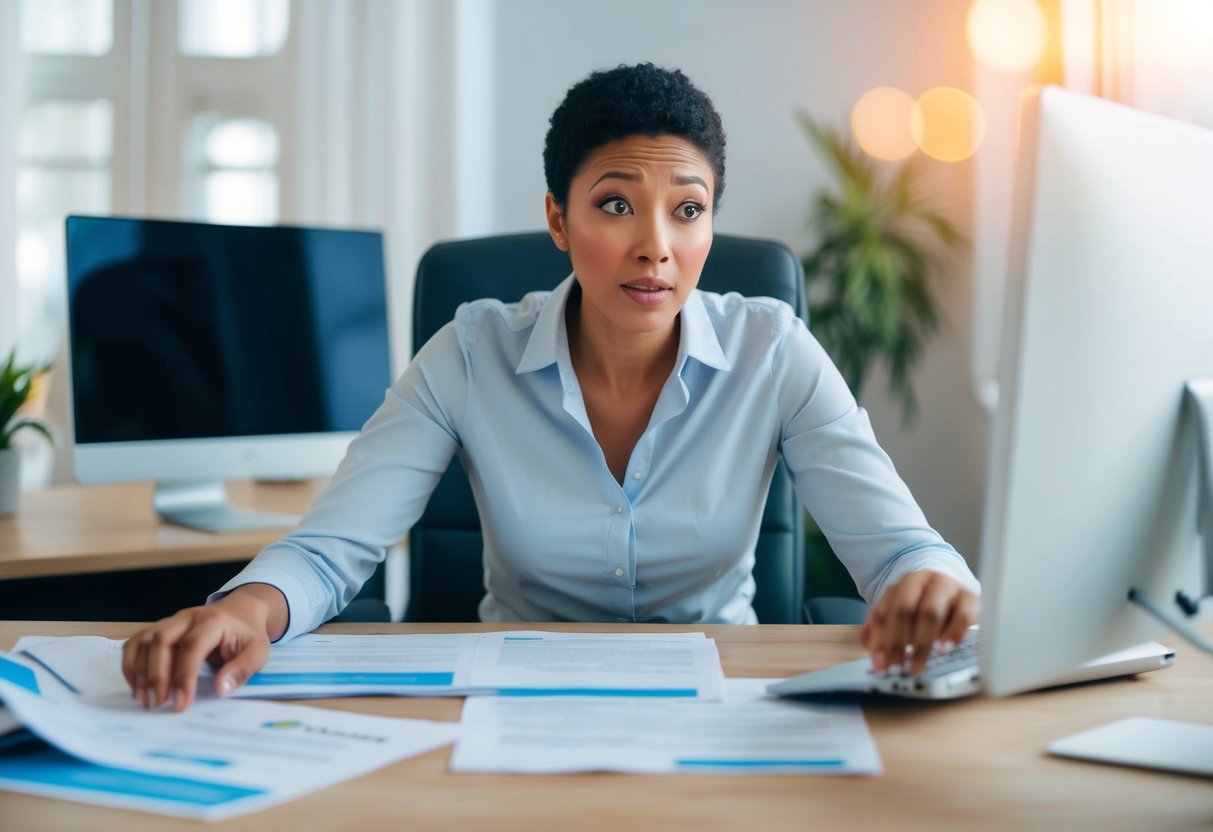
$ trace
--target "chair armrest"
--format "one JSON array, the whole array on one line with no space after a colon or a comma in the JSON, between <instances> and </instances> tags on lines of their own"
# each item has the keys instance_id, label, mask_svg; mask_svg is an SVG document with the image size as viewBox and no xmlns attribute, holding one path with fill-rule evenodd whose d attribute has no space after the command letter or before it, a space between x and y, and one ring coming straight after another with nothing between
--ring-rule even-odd
<instances>
[{"instance_id":1,"label":"chair armrest","mask_svg":"<svg viewBox=\"0 0 1213 832\"><path fill-rule=\"evenodd\" d=\"M804 606L805 617L808 624L843 624L856 625L864 623L868 612L868 606L864 601L852 598L823 596L808 599Z\"/></svg>"},{"instance_id":2,"label":"chair armrest","mask_svg":"<svg viewBox=\"0 0 1213 832\"><path fill-rule=\"evenodd\" d=\"M332 623L386 623L391 621L390 609L384 600L369 598L359 598L351 601L342 612L332 619Z\"/></svg>"}]
</instances>

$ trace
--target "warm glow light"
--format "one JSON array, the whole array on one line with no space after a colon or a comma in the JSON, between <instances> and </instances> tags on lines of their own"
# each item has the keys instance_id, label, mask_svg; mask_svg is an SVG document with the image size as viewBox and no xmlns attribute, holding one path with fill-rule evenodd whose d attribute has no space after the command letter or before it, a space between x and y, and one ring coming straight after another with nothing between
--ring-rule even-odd
<instances>
[{"instance_id":1,"label":"warm glow light","mask_svg":"<svg viewBox=\"0 0 1213 832\"><path fill-rule=\"evenodd\" d=\"M1139 72L1147 76L1155 76L1165 83L1186 80L1176 77L1185 74L1203 76L1203 83L1207 85L1208 71L1213 68L1213 4L1205 0L1172 0L1165 3L1152 3L1134 18L1133 44L1135 52L1139 54L1142 68Z\"/></svg>"},{"instance_id":2,"label":"warm glow light","mask_svg":"<svg viewBox=\"0 0 1213 832\"><path fill-rule=\"evenodd\" d=\"M941 161L954 162L968 158L979 148L985 132L985 116L979 104L967 93L952 87L935 87L926 92L913 104L910 120L911 132L915 142L926 154Z\"/></svg>"},{"instance_id":3,"label":"warm glow light","mask_svg":"<svg viewBox=\"0 0 1213 832\"><path fill-rule=\"evenodd\" d=\"M910 114L915 101L907 92L891 87L877 87L863 94L856 103L851 114L851 129L856 140L863 150L877 159L893 161L903 159L915 152L916 146L910 130Z\"/></svg>"},{"instance_id":4,"label":"warm glow light","mask_svg":"<svg viewBox=\"0 0 1213 832\"><path fill-rule=\"evenodd\" d=\"M1047 34L1046 18L1036 0L975 0L968 13L967 30L969 45L975 57L984 65L996 70L1009 73L1021 73L1033 68L1041 59L1045 50Z\"/></svg>"}]
</instances>

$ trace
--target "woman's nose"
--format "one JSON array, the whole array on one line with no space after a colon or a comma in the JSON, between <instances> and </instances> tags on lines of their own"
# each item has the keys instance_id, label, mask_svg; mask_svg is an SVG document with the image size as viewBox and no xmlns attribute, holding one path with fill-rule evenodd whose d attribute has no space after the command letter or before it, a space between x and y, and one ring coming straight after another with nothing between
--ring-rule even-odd
<instances>
[{"instance_id":1,"label":"woman's nose","mask_svg":"<svg viewBox=\"0 0 1213 832\"><path fill-rule=\"evenodd\" d=\"M668 261L670 257L670 250L669 231L661 217L656 217L639 225L635 246L635 253L636 259L643 262L660 263Z\"/></svg>"}]
</instances>

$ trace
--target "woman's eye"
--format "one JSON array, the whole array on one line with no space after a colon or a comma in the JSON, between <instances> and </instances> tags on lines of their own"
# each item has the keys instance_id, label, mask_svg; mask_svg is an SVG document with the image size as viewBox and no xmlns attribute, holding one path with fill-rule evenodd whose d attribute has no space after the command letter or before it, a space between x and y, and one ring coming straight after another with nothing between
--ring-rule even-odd
<instances>
[{"instance_id":1,"label":"woman's eye","mask_svg":"<svg viewBox=\"0 0 1213 832\"><path fill-rule=\"evenodd\" d=\"M676 213L681 219L690 220L697 219L705 210L703 206L697 203L691 202L686 202L679 206Z\"/></svg>"},{"instance_id":2,"label":"woman's eye","mask_svg":"<svg viewBox=\"0 0 1213 832\"><path fill-rule=\"evenodd\" d=\"M599 204L600 208L610 214L617 215L625 215L631 213L630 207L626 200L619 198L610 198Z\"/></svg>"}]
</instances>

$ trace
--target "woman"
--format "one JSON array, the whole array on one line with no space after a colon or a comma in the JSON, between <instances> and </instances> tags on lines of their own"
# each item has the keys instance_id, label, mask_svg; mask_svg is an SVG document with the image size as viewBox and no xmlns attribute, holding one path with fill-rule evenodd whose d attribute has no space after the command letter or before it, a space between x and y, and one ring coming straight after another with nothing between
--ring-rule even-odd
<instances>
[{"instance_id":1,"label":"woman","mask_svg":"<svg viewBox=\"0 0 1213 832\"><path fill-rule=\"evenodd\" d=\"M766 490L778 459L785 460L801 495L873 607L860 635L878 670L910 661L919 670L932 644L955 644L978 615L977 582L958 554L929 527L832 363L790 308L776 301L697 292L724 184L724 131L710 100L681 73L643 64L593 74L571 89L552 117L544 151L547 224L555 245L569 254L574 273L554 290L510 304L486 300L466 305L420 352L353 443L329 487L293 532L262 552L204 606L184 610L132 636L124 650L123 671L142 705L188 707L202 661L217 663L216 691L224 696L265 664L271 642L314 629L347 604L393 542L416 520L452 456L458 453L473 485L484 526L487 593L479 613L489 621L586 620L753 623L753 553Z\"/></svg>"}]
</instances>

